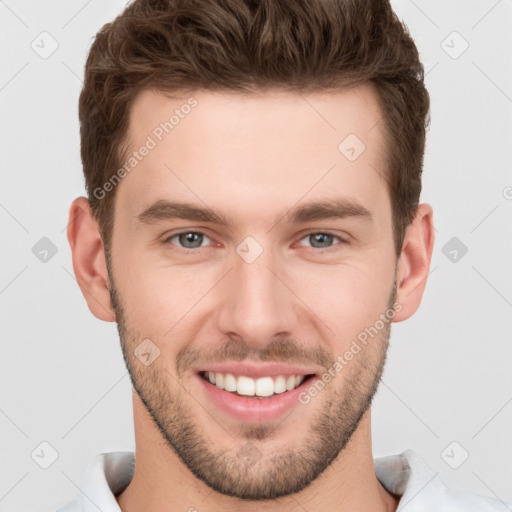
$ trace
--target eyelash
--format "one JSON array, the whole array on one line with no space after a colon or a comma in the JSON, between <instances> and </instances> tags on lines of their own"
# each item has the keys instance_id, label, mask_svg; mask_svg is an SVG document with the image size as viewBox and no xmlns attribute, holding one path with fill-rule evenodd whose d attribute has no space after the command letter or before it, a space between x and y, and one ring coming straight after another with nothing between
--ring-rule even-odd
<instances>
[{"instance_id":1,"label":"eyelash","mask_svg":"<svg viewBox=\"0 0 512 512\"><path fill-rule=\"evenodd\" d=\"M324 248L317 248L310 246L304 246L312 249L316 249L316 252L332 250L336 245L347 244L348 242L339 236L335 234L328 231L310 231L302 236L301 241L311 235L316 235L320 234L327 235L331 236L339 240L339 244L333 244L332 246ZM162 243L165 245L170 244L172 239L180 236L180 235L193 233L202 235L208 239L212 240L207 234L201 231L188 230L184 230L173 234L165 238ZM180 250L188 253L196 251L205 247L201 246L196 248L187 248L178 246Z\"/></svg>"}]
</instances>

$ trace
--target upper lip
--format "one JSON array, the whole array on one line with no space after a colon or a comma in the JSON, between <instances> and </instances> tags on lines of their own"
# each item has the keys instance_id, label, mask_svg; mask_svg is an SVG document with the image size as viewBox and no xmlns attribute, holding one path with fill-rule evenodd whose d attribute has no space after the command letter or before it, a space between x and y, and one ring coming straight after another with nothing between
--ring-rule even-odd
<instances>
[{"instance_id":1,"label":"upper lip","mask_svg":"<svg viewBox=\"0 0 512 512\"><path fill-rule=\"evenodd\" d=\"M305 376L319 373L317 368L301 366L279 363L273 363L257 364L249 362L226 362L224 363L210 364L196 368L196 372L210 372L229 373L235 376L247 376L253 378L257 378L269 376L272 377L280 376L301 375Z\"/></svg>"}]
</instances>

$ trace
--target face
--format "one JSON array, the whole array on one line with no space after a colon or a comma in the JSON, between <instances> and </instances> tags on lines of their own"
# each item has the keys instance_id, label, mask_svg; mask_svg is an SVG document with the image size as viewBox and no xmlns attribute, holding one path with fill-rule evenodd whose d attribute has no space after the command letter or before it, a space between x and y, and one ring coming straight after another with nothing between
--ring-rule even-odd
<instances>
[{"instance_id":1,"label":"face","mask_svg":"<svg viewBox=\"0 0 512 512\"><path fill-rule=\"evenodd\" d=\"M298 94L278 92L242 96L201 91L177 98L147 91L139 95L131 111L129 140L132 151L152 146L116 187L114 234L108 262L112 305L115 311L125 359L135 389L167 443L195 475L218 492L247 499L269 499L300 491L321 474L345 448L371 401L383 368L395 302L396 262L392 232L391 205L384 173L384 144L378 105L371 89L365 86L331 94ZM164 124L177 109L178 120L171 129Z\"/></svg>"}]
</instances>

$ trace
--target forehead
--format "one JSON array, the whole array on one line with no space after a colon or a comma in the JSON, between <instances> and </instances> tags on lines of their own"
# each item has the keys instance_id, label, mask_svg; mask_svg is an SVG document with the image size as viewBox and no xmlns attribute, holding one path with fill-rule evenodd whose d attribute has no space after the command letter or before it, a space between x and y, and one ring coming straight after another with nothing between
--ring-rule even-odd
<instances>
[{"instance_id":1,"label":"forehead","mask_svg":"<svg viewBox=\"0 0 512 512\"><path fill-rule=\"evenodd\" d=\"M130 148L127 158L136 153L117 191L119 208L133 216L158 199L177 199L219 207L226 214L231 208L253 213L263 220L262 204L266 208L289 207L307 196L312 199L345 196L359 199L366 207L385 206L387 187L384 178L385 151L380 109L373 89L367 85L335 92L308 94L278 91L243 94L199 90L172 96L153 91L142 91L132 105L127 141Z\"/></svg>"}]
</instances>

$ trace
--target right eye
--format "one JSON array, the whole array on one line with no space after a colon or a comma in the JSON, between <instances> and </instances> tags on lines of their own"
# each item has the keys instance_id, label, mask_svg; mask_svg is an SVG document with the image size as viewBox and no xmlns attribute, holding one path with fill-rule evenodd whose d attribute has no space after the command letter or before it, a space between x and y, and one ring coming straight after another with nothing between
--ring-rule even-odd
<instances>
[{"instance_id":1,"label":"right eye","mask_svg":"<svg viewBox=\"0 0 512 512\"><path fill-rule=\"evenodd\" d=\"M203 241L210 240L204 233L197 231L184 231L177 233L173 234L166 238L163 242L164 244L171 243L174 245L178 245L183 248L191 250L199 248L202 246ZM177 243L173 242L174 239L176 239Z\"/></svg>"}]
</instances>

